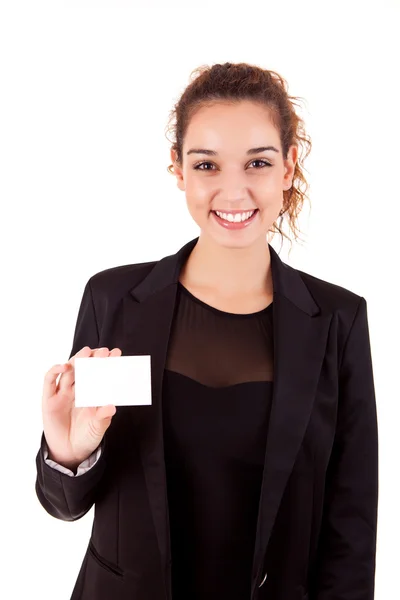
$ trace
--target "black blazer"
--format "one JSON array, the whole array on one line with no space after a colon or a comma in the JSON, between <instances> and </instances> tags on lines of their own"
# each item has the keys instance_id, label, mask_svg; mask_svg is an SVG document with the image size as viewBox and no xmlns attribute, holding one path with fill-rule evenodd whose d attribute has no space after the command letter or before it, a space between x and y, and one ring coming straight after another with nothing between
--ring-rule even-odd
<instances>
[{"instance_id":1,"label":"black blazer","mask_svg":"<svg viewBox=\"0 0 400 600\"><path fill-rule=\"evenodd\" d=\"M274 387L265 458L253 567L251 600L373 600L374 592L378 491L378 439L376 407L366 302L363 297L292 267L282 261L269 244L273 283ZM95 505L92 534L70 600L171 600L171 556L162 427L161 396L163 374L180 270L197 242L197 237L174 254L157 261L115 267L95 274L86 283L78 315L70 357L83 347L119 347L124 355L151 355L152 406L119 407L102 441L103 453L95 466L83 475L73 478L49 467L43 459L44 433L36 460L37 471L36 490L39 501L51 516L68 521L80 519Z\"/></svg>"}]
</instances>

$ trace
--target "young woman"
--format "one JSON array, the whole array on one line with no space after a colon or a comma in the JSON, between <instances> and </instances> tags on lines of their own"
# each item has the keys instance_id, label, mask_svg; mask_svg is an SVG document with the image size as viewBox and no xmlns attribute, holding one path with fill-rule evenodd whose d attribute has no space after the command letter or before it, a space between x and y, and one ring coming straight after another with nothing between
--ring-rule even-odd
<instances>
[{"instance_id":1,"label":"young woman","mask_svg":"<svg viewBox=\"0 0 400 600\"><path fill-rule=\"evenodd\" d=\"M95 505L93 528L71 600L217 600L373 600L374 588L378 491L378 450L377 417L365 297L284 264L266 238L280 230L284 217L296 238L296 220L306 194L299 189L305 182L299 154L300 146L312 147L281 76L253 65L225 63L199 69L174 109L175 123L170 168L201 234L174 254L155 261L108 269L93 275L85 286L68 363L52 367L45 376L43 395L43 433L37 459L36 493L47 513L62 520L78 520ZM80 408L74 407L74 362L76 357L151 355L152 406Z\"/></svg>"}]
</instances>

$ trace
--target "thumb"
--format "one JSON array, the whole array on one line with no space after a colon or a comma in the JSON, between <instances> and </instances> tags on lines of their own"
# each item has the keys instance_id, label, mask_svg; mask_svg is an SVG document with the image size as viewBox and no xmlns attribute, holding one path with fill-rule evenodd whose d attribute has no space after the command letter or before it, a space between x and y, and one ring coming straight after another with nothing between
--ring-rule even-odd
<instances>
[{"instance_id":1,"label":"thumb","mask_svg":"<svg viewBox=\"0 0 400 600\"><path fill-rule=\"evenodd\" d=\"M101 406L96 409L96 413L94 419L94 426L97 432L102 436L110 424L112 418L116 412L116 407L113 405L108 405L106 406Z\"/></svg>"}]
</instances>

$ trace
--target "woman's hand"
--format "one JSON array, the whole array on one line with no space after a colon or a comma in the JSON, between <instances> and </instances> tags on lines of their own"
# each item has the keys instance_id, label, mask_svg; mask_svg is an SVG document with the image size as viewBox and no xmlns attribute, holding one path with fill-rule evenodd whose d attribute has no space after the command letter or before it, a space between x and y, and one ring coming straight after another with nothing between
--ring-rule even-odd
<instances>
[{"instance_id":1,"label":"woman's hand","mask_svg":"<svg viewBox=\"0 0 400 600\"><path fill-rule=\"evenodd\" d=\"M110 425L112 418L116 411L116 407L112 404L99 407L75 407L75 357L98 357L121 356L122 352L119 348L115 348L111 351L107 348L99 348L95 349L85 346L64 364L53 366L46 374L44 380L42 403L42 410L44 434L49 450L49 458L70 469L75 469L83 460L87 459L100 444L106 431ZM58 384L56 381L61 372Z\"/></svg>"}]
</instances>

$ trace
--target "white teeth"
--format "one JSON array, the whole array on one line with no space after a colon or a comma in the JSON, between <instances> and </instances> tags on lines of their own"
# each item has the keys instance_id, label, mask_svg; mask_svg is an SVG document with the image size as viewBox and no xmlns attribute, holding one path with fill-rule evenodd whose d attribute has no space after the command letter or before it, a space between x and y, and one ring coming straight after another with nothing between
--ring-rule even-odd
<instances>
[{"instance_id":1,"label":"white teeth","mask_svg":"<svg viewBox=\"0 0 400 600\"><path fill-rule=\"evenodd\" d=\"M215 211L217 215L221 218L230 222L240 222L244 221L248 219L254 214L255 210L250 211L242 213L236 213L236 215L234 215L227 213L222 213L218 211Z\"/></svg>"}]
</instances>

